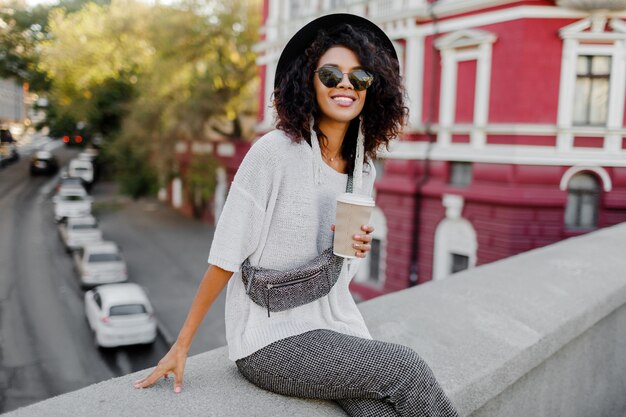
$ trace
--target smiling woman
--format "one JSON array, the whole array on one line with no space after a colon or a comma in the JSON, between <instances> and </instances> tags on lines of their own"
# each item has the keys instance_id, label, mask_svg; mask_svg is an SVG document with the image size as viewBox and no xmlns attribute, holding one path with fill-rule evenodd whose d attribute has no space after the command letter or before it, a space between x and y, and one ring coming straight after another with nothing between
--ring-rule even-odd
<instances>
[{"instance_id":1,"label":"smiling woman","mask_svg":"<svg viewBox=\"0 0 626 417\"><path fill-rule=\"evenodd\" d=\"M454 417L458 415L428 366L417 353L404 346L373 340L348 288L362 259L370 251L373 228L365 223L351 239L353 254L340 259L332 245L337 197L348 191L369 202L376 174L372 161L378 149L399 133L406 114L398 61L392 43L380 28L363 18L346 13L320 17L303 28L288 42L277 64L274 95L279 127L257 141L246 156L236 175L215 232L209 258L210 264L176 343L151 374L135 383L135 387L144 388L170 373L175 373L175 392L181 392L185 362L190 343L206 311L227 283L226 323L229 357L248 381L267 390L290 396L334 400L351 416L411 416ZM256 291L268 274L279 275L280 284L270 283L261 292L266 298L266 310ZM270 310L270 297L278 298L288 308ZM281 291L271 292L280 285Z\"/></svg>"}]
</instances>

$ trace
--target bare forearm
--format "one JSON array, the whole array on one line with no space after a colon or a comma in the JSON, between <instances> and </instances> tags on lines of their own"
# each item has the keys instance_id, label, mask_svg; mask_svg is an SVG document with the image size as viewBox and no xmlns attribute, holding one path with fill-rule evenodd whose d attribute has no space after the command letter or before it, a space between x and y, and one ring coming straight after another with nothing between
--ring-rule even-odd
<instances>
[{"instance_id":1,"label":"bare forearm","mask_svg":"<svg viewBox=\"0 0 626 417\"><path fill-rule=\"evenodd\" d=\"M179 333L176 343L183 349L188 350L197 331L204 317L216 298L217 298L231 277L233 273L222 269L212 264L205 273L191 306L186 319Z\"/></svg>"}]
</instances>

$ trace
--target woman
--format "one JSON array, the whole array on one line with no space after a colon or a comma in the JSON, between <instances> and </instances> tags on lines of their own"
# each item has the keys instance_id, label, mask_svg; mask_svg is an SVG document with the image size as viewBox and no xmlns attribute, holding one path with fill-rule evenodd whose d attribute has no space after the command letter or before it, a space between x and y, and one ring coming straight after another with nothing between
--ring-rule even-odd
<instances>
[{"instance_id":1,"label":"woman","mask_svg":"<svg viewBox=\"0 0 626 417\"><path fill-rule=\"evenodd\" d=\"M145 388L169 373L175 373L175 392L181 392L185 361L193 336L210 305L227 283L226 330L230 358L249 381L267 390L291 396L336 400L347 413L354 416L457 416L456 412L439 386L429 368L415 352L404 346L372 340L363 320L348 290L348 285L355 273L355 260L344 262L338 280L327 295L301 306L272 314L268 319L266 309L250 301L240 274L242 264L247 260L251 265L283 271L303 265L331 246L336 197L345 191L352 172L355 193L371 195L375 176L374 166L369 162L378 149L398 134L406 114L398 63L392 43L378 27L360 16L337 14L319 18L305 26L287 43L277 66L274 97L279 129L269 133L255 143L240 166L218 223L209 257L210 264L175 344L149 376L136 382L136 388ZM372 227L364 225L362 234L354 236L355 257L363 258L370 249Z\"/></svg>"}]
</instances>

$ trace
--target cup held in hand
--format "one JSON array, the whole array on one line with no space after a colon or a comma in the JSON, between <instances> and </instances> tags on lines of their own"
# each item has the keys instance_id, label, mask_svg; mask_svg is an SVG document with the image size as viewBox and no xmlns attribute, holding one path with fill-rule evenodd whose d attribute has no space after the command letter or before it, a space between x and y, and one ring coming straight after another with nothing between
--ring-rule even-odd
<instances>
[{"instance_id":1,"label":"cup held in hand","mask_svg":"<svg viewBox=\"0 0 626 417\"><path fill-rule=\"evenodd\" d=\"M368 224L375 204L372 198L360 195L349 193L344 193L337 197L337 202L335 228L333 250L334 254L346 258L356 258L356 251L352 246L354 242L353 237L356 234L361 234L365 233L361 228L362 225Z\"/></svg>"}]
</instances>

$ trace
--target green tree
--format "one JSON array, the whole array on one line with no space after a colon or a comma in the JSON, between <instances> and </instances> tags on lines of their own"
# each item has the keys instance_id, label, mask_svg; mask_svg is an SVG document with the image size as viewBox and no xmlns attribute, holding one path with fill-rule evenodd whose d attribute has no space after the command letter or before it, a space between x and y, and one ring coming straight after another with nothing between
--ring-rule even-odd
<instances>
[{"instance_id":1,"label":"green tree","mask_svg":"<svg viewBox=\"0 0 626 417\"><path fill-rule=\"evenodd\" d=\"M115 135L119 132L123 119L129 113L129 108L136 93L133 84L127 80L127 77L121 77L117 79L113 78L107 79L92 88L92 92L91 105L87 108L86 121L93 131L99 132L108 137Z\"/></svg>"},{"instance_id":2,"label":"green tree","mask_svg":"<svg viewBox=\"0 0 626 417\"><path fill-rule=\"evenodd\" d=\"M98 125L102 119L115 115L119 118L125 114L109 100L127 103L133 96L132 85L143 68L148 67L152 52L149 45L142 41L144 17L150 13L150 8L142 3L118 1L108 5L88 4L78 11L71 13L64 9L55 9L49 14L50 39L42 43L40 66L53 80L51 94L55 101L72 113L77 119L96 121ZM99 110L104 110L108 115L97 116ZM113 120L113 126L121 124L119 120Z\"/></svg>"},{"instance_id":3,"label":"green tree","mask_svg":"<svg viewBox=\"0 0 626 417\"><path fill-rule=\"evenodd\" d=\"M135 145L152 148L153 162L160 175L162 186L177 170L175 160L175 144L181 140L202 141L217 119L225 119L231 121L232 129L221 134L241 137L239 118L242 113L254 113L256 109L256 74L255 55L252 49L258 30L258 11L247 3L235 1L231 3L210 3L198 2L176 10L157 8L154 13L159 17L152 21L152 29L148 31L155 52L152 69L145 72L138 82L139 95L124 125L122 136L126 135L143 138L142 142ZM210 15L198 13L197 10L207 10L208 3L214 6Z\"/></svg>"}]
</instances>

